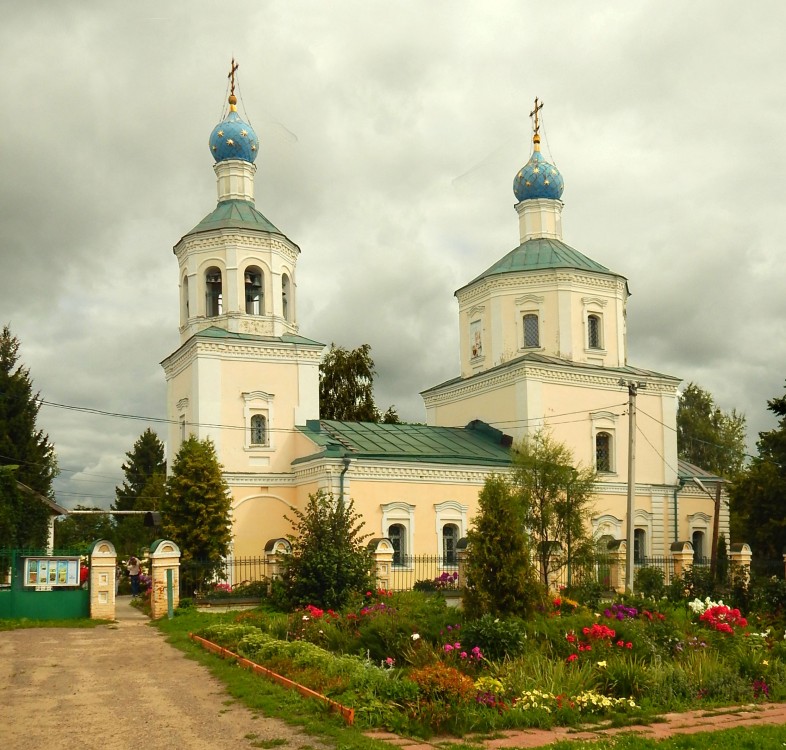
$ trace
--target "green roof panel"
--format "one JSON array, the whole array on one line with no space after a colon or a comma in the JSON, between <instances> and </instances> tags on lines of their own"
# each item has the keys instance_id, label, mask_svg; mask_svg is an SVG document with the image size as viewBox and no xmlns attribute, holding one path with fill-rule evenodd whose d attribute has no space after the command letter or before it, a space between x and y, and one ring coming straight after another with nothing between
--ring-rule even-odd
<instances>
[{"instance_id":1,"label":"green roof panel","mask_svg":"<svg viewBox=\"0 0 786 750\"><path fill-rule=\"evenodd\" d=\"M316 454L298 459L294 463L306 461L325 453L356 458L450 464L493 465L505 467L510 465L509 441L502 433L479 421L474 421L464 428L440 427L412 424L385 424L328 420L312 420L304 427L298 428L322 449Z\"/></svg>"},{"instance_id":2,"label":"green roof panel","mask_svg":"<svg viewBox=\"0 0 786 750\"><path fill-rule=\"evenodd\" d=\"M218 203L215 209L184 236L188 236L203 232L228 228L246 228L284 235L261 213L257 210L251 202L239 200L226 200Z\"/></svg>"},{"instance_id":3,"label":"green roof panel","mask_svg":"<svg viewBox=\"0 0 786 750\"><path fill-rule=\"evenodd\" d=\"M488 277L502 274L526 271L561 268L570 268L601 273L613 273L606 267L592 260L560 240L547 238L534 238L526 241L510 252L481 274L470 282L466 287Z\"/></svg>"}]
</instances>

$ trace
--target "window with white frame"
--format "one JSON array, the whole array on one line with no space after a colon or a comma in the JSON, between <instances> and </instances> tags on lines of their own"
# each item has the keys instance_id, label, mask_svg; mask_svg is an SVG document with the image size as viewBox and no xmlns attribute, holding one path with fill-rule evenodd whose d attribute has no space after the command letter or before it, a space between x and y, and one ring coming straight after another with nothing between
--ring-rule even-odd
<instances>
[{"instance_id":1,"label":"window with white frame","mask_svg":"<svg viewBox=\"0 0 786 750\"><path fill-rule=\"evenodd\" d=\"M694 564L703 564L706 553L705 546L705 532L702 530L695 530L692 535L692 539L691 539L694 552Z\"/></svg>"},{"instance_id":2,"label":"window with white frame","mask_svg":"<svg viewBox=\"0 0 786 750\"><path fill-rule=\"evenodd\" d=\"M459 538L459 527L454 523L446 523L442 528L442 560L444 566L454 566L458 564L457 551L457 545Z\"/></svg>"},{"instance_id":3,"label":"window with white frame","mask_svg":"<svg viewBox=\"0 0 786 750\"><path fill-rule=\"evenodd\" d=\"M254 414L251 418L251 430L250 441L251 445L259 446L263 446L267 444L267 421L265 416L261 414Z\"/></svg>"},{"instance_id":4,"label":"window with white frame","mask_svg":"<svg viewBox=\"0 0 786 750\"><path fill-rule=\"evenodd\" d=\"M261 391L253 391L241 393L243 401L245 432L244 446L246 450L257 451L261 449L268 451L273 449L272 429L273 417L274 395Z\"/></svg>"},{"instance_id":5,"label":"window with white frame","mask_svg":"<svg viewBox=\"0 0 786 750\"><path fill-rule=\"evenodd\" d=\"M411 556L414 552L413 544L415 523L414 514L415 506L402 501L395 501L381 505L382 513L382 535L389 538L394 548L394 565L407 567L411 566Z\"/></svg>"},{"instance_id":6,"label":"window with white frame","mask_svg":"<svg viewBox=\"0 0 786 750\"><path fill-rule=\"evenodd\" d=\"M537 314L533 313L528 313L523 316L523 344L524 348L537 348L540 346L539 325L539 318Z\"/></svg>"},{"instance_id":7,"label":"window with white frame","mask_svg":"<svg viewBox=\"0 0 786 750\"><path fill-rule=\"evenodd\" d=\"M641 528L636 528L634 531L634 563L643 564L647 554L646 545L646 531Z\"/></svg>"},{"instance_id":8,"label":"window with white frame","mask_svg":"<svg viewBox=\"0 0 786 750\"><path fill-rule=\"evenodd\" d=\"M598 431L595 437L595 462L597 471L603 473L608 473L612 472L612 437L610 433L606 431Z\"/></svg>"},{"instance_id":9,"label":"window with white frame","mask_svg":"<svg viewBox=\"0 0 786 750\"><path fill-rule=\"evenodd\" d=\"M588 349L603 349L602 332L602 320L600 315L592 313L587 316L587 321Z\"/></svg>"},{"instance_id":10,"label":"window with white frame","mask_svg":"<svg viewBox=\"0 0 786 750\"><path fill-rule=\"evenodd\" d=\"M205 284L206 294L205 313L206 317L215 317L223 314L223 287L221 270L216 267L210 267L205 273Z\"/></svg>"}]
</instances>

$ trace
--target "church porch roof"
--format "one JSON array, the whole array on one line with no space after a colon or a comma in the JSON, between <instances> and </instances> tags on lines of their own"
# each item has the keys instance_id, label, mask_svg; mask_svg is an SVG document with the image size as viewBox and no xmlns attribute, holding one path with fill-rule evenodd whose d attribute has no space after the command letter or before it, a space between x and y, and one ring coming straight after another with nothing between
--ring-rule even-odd
<instances>
[{"instance_id":1,"label":"church porch roof","mask_svg":"<svg viewBox=\"0 0 786 750\"><path fill-rule=\"evenodd\" d=\"M301 426L297 428L321 449L316 453L296 459L295 464L321 457L345 457L381 461L399 461L438 464L496 466L502 468L510 465L510 438L486 424L477 420L462 428L429 426L416 424L392 424L327 420L310 420L305 427Z\"/></svg>"}]
</instances>

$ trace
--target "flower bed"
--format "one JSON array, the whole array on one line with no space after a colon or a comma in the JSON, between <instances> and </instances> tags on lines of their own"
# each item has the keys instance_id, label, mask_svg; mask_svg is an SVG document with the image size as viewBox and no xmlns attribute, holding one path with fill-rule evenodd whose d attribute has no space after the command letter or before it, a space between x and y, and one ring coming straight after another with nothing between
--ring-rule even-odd
<instances>
[{"instance_id":1,"label":"flower bed","mask_svg":"<svg viewBox=\"0 0 786 750\"><path fill-rule=\"evenodd\" d=\"M597 612L556 599L543 614L527 621L489 616L467 622L439 598L420 593L369 592L353 607L341 612L309 606L287 615L257 611L238 615L233 623L210 626L199 632L202 636L354 710L356 723L364 727L382 727L416 736L441 731L457 733L532 726L573 725L631 715L640 720L661 712L732 703L783 699L786 695L786 640L773 637L774 629L755 633L740 612L717 601L689 607L646 602L618 602Z\"/></svg>"}]
</instances>

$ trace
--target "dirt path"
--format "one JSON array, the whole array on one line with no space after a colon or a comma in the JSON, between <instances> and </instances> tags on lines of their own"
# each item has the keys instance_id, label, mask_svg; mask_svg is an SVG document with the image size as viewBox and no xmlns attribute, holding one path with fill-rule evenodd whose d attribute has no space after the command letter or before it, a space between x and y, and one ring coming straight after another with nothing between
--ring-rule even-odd
<instances>
[{"instance_id":1,"label":"dirt path","mask_svg":"<svg viewBox=\"0 0 786 750\"><path fill-rule=\"evenodd\" d=\"M128 597L119 597L118 624L90 629L35 629L0 632L0 747L4 750L110 750L187 748L191 750L242 750L263 746L267 741L284 750L324 747L319 741L278 720L256 715L231 699L223 687L207 670L168 644L158 630L146 626L147 618L128 604Z\"/></svg>"}]
</instances>

